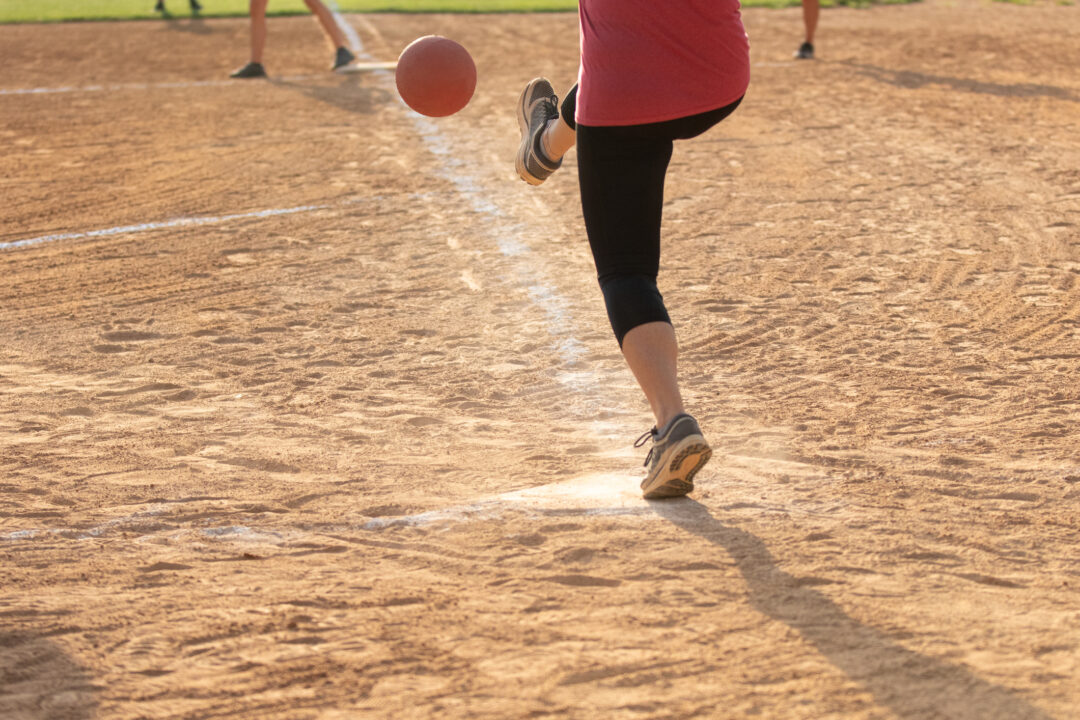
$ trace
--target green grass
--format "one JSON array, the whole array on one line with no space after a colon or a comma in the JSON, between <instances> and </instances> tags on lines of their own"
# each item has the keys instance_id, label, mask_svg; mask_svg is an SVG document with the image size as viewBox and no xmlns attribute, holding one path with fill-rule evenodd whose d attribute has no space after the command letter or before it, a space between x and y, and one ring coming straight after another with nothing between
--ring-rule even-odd
<instances>
[{"instance_id":1,"label":"green grass","mask_svg":"<svg viewBox=\"0 0 1080 720\"><path fill-rule=\"evenodd\" d=\"M160 17L153 9L155 0L0 0L0 24L22 22L52 22L78 20L115 20L148 19ZM577 11L577 0L335 0L341 11L352 12L528 12ZM245 16L248 11L248 0L200 0L204 8L202 17ZM272 15L302 14L308 12L302 0L271 0L268 11ZM919 0L823 0L822 5L826 7L841 5L863 7L873 4L902 4ZM800 0L742 0L745 7L787 7L800 5ZM188 0L166 0L167 9L175 18L189 15Z\"/></svg>"},{"instance_id":2,"label":"green grass","mask_svg":"<svg viewBox=\"0 0 1080 720\"><path fill-rule=\"evenodd\" d=\"M824 8L843 7L866 8L879 5L889 5L912 4L920 2L922 0L820 0L820 6ZM746 7L759 7L778 8L795 7L801 5L801 0L741 0L741 6Z\"/></svg>"},{"instance_id":3,"label":"green grass","mask_svg":"<svg viewBox=\"0 0 1080 720\"><path fill-rule=\"evenodd\" d=\"M51 22L75 20L109 20L148 19L160 17L153 9L155 0L0 0L0 24L16 22ZM336 0L339 10L349 12L513 12L576 11L577 0ZM248 0L199 0L203 6L202 17L246 16L248 12ZM271 15L285 15L308 13L303 0L271 0L267 11ZM166 8L175 18L190 15L188 0L166 0Z\"/></svg>"}]
</instances>

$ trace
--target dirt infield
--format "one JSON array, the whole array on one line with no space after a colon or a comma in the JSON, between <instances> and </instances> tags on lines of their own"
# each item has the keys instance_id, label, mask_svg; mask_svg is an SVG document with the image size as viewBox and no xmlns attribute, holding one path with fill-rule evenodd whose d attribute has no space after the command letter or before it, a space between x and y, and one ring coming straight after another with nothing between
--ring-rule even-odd
<instances>
[{"instance_id":1,"label":"dirt infield","mask_svg":"<svg viewBox=\"0 0 1080 720\"><path fill-rule=\"evenodd\" d=\"M637 492L642 454L630 445L652 422L608 329L580 221L574 160L538 190L516 180L514 101L523 82L541 73L567 88L577 67L575 16L350 16L369 58L388 61L414 36L437 32L463 41L478 61L478 94L460 115L434 122L409 114L396 99L389 71L337 76L311 18L272 19L267 62L273 81L234 82L223 77L247 58L243 20L0 27L0 196L0 716L8 720L107 718L971 718L1076 718L1080 710L1080 433L1080 31L1076 8L933 1L918 5L824 12L816 62L790 60L801 34L799 10L745 12L755 74L744 106L708 135L678 147L668 180L662 287L679 331L686 398L718 452L690 500L644 503Z\"/></svg>"}]
</instances>

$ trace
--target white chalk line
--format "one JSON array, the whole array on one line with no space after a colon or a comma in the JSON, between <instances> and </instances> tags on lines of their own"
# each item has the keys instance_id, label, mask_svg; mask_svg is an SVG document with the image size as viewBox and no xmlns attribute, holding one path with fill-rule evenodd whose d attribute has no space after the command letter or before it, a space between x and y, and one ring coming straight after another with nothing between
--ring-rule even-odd
<instances>
[{"instance_id":1,"label":"white chalk line","mask_svg":"<svg viewBox=\"0 0 1080 720\"><path fill-rule=\"evenodd\" d=\"M335 0L328 0L327 4L336 23L345 36L353 52L359 54L363 52L363 46L358 34L353 26L342 17L340 10Z\"/></svg>"},{"instance_id":2,"label":"white chalk line","mask_svg":"<svg viewBox=\"0 0 1080 720\"><path fill-rule=\"evenodd\" d=\"M209 80L207 81L187 81L144 83L132 83L97 85L24 88L0 88L0 96L39 95L74 93L90 93L141 90L164 89L176 89L206 87L219 87L237 84L250 81L236 80ZM301 79L312 76L301 76L293 79Z\"/></svg>"},{"instance_id":3,"label":"white chalk line","mask_svg":"<svg viewBox=\"0 0 1080 720\"><path fill-rule=\"evenodd\" d=\"M99 85L20 88L0 88L0 96L24 96L78 93L91 93L169 89L184 89L208 87L226 87L238 85L254 85L250 79L222 79L216 80L99 84ZM384 61L368 60L355 62L335 72L339 74L346 74L384 70L393 70L396 66L396 61ZM363 51L360 39L354 28L335 11L334 17L345 35L354 53ZM279 77L271 77L270 81L295 82L314 80L328 77L325 73ZM787 62L764 62L754 63L752 67L791 67L795 61Z\"/></svg>"},{"instance_id":4,"label":"white chalk line","mask_svg":"<svg viewBox=\"0 0 1080 720\"><path fill-rule=\"evenodd\" d=\"M46 536L68 539L90 539L107 535L109 531L115 529L121 531L132 526L145 519L161 514L167 506L163 504L156 504L145 510L125 516L112 519L88 529L62 528L49 528L27 529L11 532L0 536L0 541L13 542L40 538Z\"/></svg>"},{"instance_id":5,"label":"white chalk line","mask_svg":"<svg viewBox=\"0 0 1080 720\"><path fill-rule=\"evenodd\" d=\"M519 270L531 300L545 314L551 335L558 340L556 349L562 361L569 366L577 362L585 355L585 346L578 340L565 334L564 329L571 326L568 304L555 290L551 282L533 265L528 262L531 249L518 238L526 227L524 223L517 222L491 199L490 192L484 190L482 180L469 172L471 165L457 156L435 121L411 110L398 98L428 149L439 161L437 176L449 182L469 204L474 213L485 218L492 228L488 231L503 255L509 257L520 257ZM580 391L595 388L598 379L589 372L590 378L582 377L582 373L564 373L563 379ZM340 16L335 8L334 17L348 28L346 35L358 57L369 59L356 30ZM391 73L375 71L375 76L392 81ZM376 29L361 15L359 20L368 25L374 34Z\"/></svg>"},{"instance_id":6,"label":"white chalk line","mask_svg":"<svg viewBox=\"0 0 1080 720\"><path fill-rule=\"evenodd\" d=\"M80 86L41 87L29 88L0 88L0 96L26 96L77 93L98 93L171 89L184 89L214 87L227 87L240 85L255 86L259 84L249 79L222 79L216 80L132 83L126 83ZM299 82L324 79L334 74L340 75L393 69L397 66L395 61L371 61L354 63L331 74L323 73L276 77L270 77L268 82Z\"/></svg>"},{"instance_id":7,"label":"white chalk line","mask_svg":"<svg viewBox=\"0 0 1080 720\"><path fill-rule=\"evenodd\" d=\"M375 518L360 525L361 530L377 530L397 526L420 526L444 522L466 521L476 516L496 517L506 510L517 510L540 516L552 514L586 516L643 515L651 512L649 502L642 498L637 479L626 475L598 474L575 477L568 480L500 494L465 504L404 516Z\"/></svg>"},{"instance_id":8,"label":"white chalk line","mask_svg":"<svg viewBox=\"0 0 1080 720\"><path fill-rule=\"evenodd\" d=\"M289 208L267 209L214 217L183 217L164 221L144 223L80 232L47 235L0 243L0 251L33 246L56 241L85 239L137 233L169 228L227 223L238 220L279 216L329 209L334 206L326 205L307 205Z\"/></svg>"}]
</instances>

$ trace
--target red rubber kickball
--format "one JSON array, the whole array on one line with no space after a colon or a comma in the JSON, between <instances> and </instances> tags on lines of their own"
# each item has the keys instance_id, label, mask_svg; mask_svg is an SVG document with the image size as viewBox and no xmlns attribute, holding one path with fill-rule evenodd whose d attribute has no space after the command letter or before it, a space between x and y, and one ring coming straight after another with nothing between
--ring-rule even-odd
<instances>
[{"instance_id":1,"label":"red rubber kickball","mask_svg":"<svg viewBox=\"0 0 1080 720\"><path fill-rule=\"evenodd\" d=\"M416 39L401 52L396 67L395 76L398 92L407 105L418 113L433 117L442 117L454 114L466 106L474 93L477 77L475 63L467 50L455 41L438 35L428 35Z\"/></svg>"}]
</instances>

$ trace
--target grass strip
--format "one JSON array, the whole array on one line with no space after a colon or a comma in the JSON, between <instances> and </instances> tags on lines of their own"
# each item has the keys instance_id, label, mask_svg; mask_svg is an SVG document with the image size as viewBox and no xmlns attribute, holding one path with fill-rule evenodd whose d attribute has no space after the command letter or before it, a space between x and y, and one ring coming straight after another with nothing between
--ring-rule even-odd
<instances>
[{"instance_id":1,"label":"grass strip","mask_svg":"<svg viewBox=\"0 0 1080 720\"><path fill-rule=\"evenodd\" d=\"M0 0L0 24L14 23L104 20L141 20L161 18L162 14L154 10L155 0ZM576 12L578 0L335 0L341 12L400 12L415 13ZM247 16L248 0L199 0L202 6L201 17L230 17ZM271 0L267 13L273 16L304 14L308 12L303 0ZM873 4L902 4L919 0L822 0L823 8L841 5L863 7ZM185 17L191 14L188 0L165 0L166 17ZM742 0L745 7L789 7L799 5L801 0Z\"/></svg>"}]
</instances>

